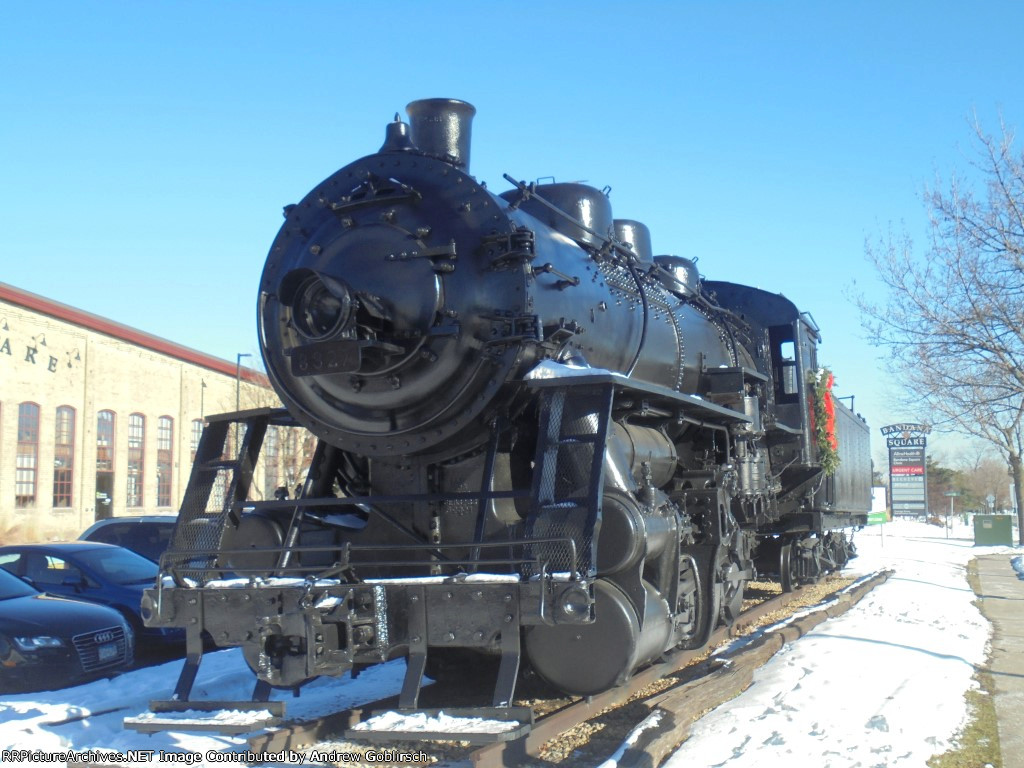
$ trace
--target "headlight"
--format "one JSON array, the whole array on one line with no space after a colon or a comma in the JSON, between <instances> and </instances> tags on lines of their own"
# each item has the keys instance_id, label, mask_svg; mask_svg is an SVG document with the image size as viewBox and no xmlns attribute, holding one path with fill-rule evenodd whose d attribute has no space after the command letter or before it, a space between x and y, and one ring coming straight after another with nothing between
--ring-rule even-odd
<instances>
[{"instance_id":1,"label":"headlight","mask_svg":"<svg viewBox=\"0 0 1024 768\"><path fill-rule=\"evenodd\" d=\"M45 648L63 647L64 643L61 638L50 636L24 636L12 638L19 650L29 652Z\"/></svg>"}]
</instances>

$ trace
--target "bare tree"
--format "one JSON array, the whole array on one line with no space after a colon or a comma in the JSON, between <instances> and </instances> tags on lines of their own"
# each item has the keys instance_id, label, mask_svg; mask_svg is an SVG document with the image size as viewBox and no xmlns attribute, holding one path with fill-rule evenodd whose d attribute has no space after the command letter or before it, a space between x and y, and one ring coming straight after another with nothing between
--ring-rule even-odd
<instances>
[{"instance_id":1,"label":"bare tree","mask_svg":"<svg viewBox=\"0 0 1024 768\"><path fill-rule=\"evenodd\" d=\"M1009 490L1009 481L1006 462L990 455L979 460L971 466L966 466L960 470L965 496L962 503L981 508L987 506L987 497L991 495L994 499L993 508L1002 510L1010 507Z\"/></svg>"},{"instance_id":2,"label":"bare tree","mask_svg":"<svg viewBox=\"0 0 1024 768\"><path fill-rule=\"evenodd\" d=\"M1014 154L1012 133L1003 125L999 136L988 135L975 123L974 130L979 156L973 166L978 174L977 191L955 176L947 189L934 188L924 195L929 214L928 244L923 256L916 253L908 236L890 234L866 250L888 290L887 300L877 304L861 299L860 305L865 314L865 324L878 344L889 350L896 370L923 419L938 428L982 439L997 448L1011 470L1017 499L1021 499L1022 459L1024 452L1024 154ZM1019 534L1024 545L1024 508L1018 503Z\"/></svg>"}]
</instances>

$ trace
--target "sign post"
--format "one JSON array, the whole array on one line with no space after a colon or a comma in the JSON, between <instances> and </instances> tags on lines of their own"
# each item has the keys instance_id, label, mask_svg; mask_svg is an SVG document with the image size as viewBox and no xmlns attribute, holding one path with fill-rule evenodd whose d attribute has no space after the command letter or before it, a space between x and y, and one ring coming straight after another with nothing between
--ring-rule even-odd
<instances>
[{"instance_id":1,"label":"sign post","mask_svg":"<svg viewBox=\"0 0 1024 768\"><path fill-rule=\"evenodd\" d=\"M926 436L930 429L927 425L912 423L900 423L882 427L881 432L885 436L889 454L890 495L894 517L898 515L928 517L926 463Z\"/></svg>"}]
</instances>

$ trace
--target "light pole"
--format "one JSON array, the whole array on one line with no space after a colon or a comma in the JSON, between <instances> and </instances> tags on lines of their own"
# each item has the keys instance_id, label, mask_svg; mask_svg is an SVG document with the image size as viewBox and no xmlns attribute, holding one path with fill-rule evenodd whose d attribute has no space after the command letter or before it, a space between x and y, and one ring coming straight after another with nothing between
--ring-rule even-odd
<instances>
[{"instance_id":1,"label":"light pole","mask_svg":"<svg viewBox=\"0 0 1024 768\"><path fill-rule=\"evenodd\" d=\"M950 504L949 512L946 521L946 538L949 538L950 519L952 518L954 511L954 498L962 494L958 492L954 491L948 491L943 494L949 498Z\"/></svg>"},{"instance_id":2,"label":"light pole","mask_svg":"<svg viewBox=\"0 0 1024 768\"><path fill-rule=\"evenodd\" d=\"M240 393L241 371L241 359L247 357L252 357L251 353L236 353L236 412L240 410ZM235 430L235 450L238 451L239 447L239 426L236 421Z\"/></svg>"},{"instance_id":3,"label":"light pole","mask_svg":"<svg viewBox=\"0 0 1024 768\"><path fill-rule=\"evenodd\" d=\"M247 357L252 357L251 353L237 353L236 358L236 411L240 410L240 392L241 370L241 359Z\"/></svg>"}]
</instances>

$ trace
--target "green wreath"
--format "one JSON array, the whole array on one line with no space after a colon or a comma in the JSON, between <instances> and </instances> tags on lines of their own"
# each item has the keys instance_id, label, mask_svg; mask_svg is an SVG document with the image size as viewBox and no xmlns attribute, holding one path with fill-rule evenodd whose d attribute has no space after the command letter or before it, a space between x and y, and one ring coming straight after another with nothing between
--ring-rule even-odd
<instances>
[{"instance_id":1,"label":"green wreath","mask_svg":"<svg viewBox=\"0 0 1024 768\"><path fill-rule=\"evenodd\" d=\"M828 368L822 368L815 371L808 371L808 377L811 405L811 429L817 450L818 460L826 476L834 475L840 463L835 426L835 405L831 389L834 383L834 375Z\"/></svg>"}]
</instances>

